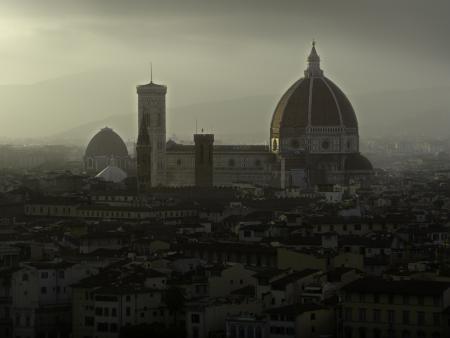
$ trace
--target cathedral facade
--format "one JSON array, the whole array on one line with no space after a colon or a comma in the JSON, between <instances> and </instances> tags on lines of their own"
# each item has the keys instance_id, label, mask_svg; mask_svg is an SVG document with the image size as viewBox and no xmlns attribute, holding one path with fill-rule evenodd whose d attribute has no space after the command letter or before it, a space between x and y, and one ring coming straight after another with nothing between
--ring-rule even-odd
<instances>
[{"instance_id":1,"label":"cathedral facade","mask_svg":"<svg viewBox=\"0 0 450 338\"><path fill-rule=\"evenodd\" d=\"M294 83L281 98L274 111L270 127L270 145L213 145L212 168L213 186L228 186L234 183L245 183L282 188L309 186L319 184L347 184L350 180L365 179L372 174L372 165L359 151L359 135L357 117L350 102L342 91L332 81L325 77L320 65L320 59L313 42L304 76ZM145 140L144 144L138 142L137 150L138 162L138 179L150 179L152 187L161 185L174 186L195 185L199 180L199 171L196 176L196 160L199 168L198 151L195 145L178 144L171 140L166 142L166 121L165 99L167 87L151 83L137 87L139 119L139 134L138 139ZM150 154L148 163L139 165L139 159L145 150Z\"/></svg>"}]
</instances>

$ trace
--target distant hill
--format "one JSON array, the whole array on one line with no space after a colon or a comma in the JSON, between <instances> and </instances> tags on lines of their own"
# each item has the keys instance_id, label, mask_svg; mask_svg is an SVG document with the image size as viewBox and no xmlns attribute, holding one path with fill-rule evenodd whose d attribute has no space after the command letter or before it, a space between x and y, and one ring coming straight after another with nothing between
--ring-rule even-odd
<instances>
[{"instance_id":1,"label":"distant hill","mask_svg":"<svg viewBox=\"0 0 450 338\"><path fill-rule=\"evenodd\" d=\"M255 96L223 101L199 103L167 110L167 135L183 141L191 141L197 124L198 131L204 128L205 132L214 132L219 143L264 143L268 136L270 120L273 108L276 103L276 99L268 96ZM137 128L137 114L124 114L122 115L115 115L96 121L86 123L48 137L47 140L58 142L86 142L101 128L105 126L113 127L125 140L132 140L136 138Z\"/></svg>"},{"instance_id":2,"label":"distant hill","mask_svg":"<svg viewBox=\"0 0 450 338\"><path fill-rule=\"evenodd\" d=\"M48 142L67 142L85 144L96 131L105 126L113 127L125 140L135 139L137 130L135 85L142 82L139 72L119 71L111 72L101 71L67 76L30 85L0 86L0 140L21 139L31 139ZM377 136L400 135L434 137L449 137L448 127L450 123L450 88L445 87L377 92L360 95L348 95L356 110L359 122L361 135L366 137ZM167 125L169 138L174 135L179 139L190 141L195 130L196 120L199 131L202 127L209 132L215 132L217 141L225 143L263 143L267 141L271 116L283 89L271 95L248 96L224 100L208 101L209 96L205 93L205 101L194 104L185 105L177 99L177 93L172 91L168 94ZM222 95L215 93L215 97Z\"/></svg>"},{"instance_id":3,"label":"distant hill","mask_svg":"<svg viewBox=\"0 0 450 338\"><path fill-rule=\"evenodd\" d=\"M353 98L350 98L357 113L360 127L361 135L370 136L379 136L383 137L392 135L403 136L423 136L429 138L448 138L450 134L449 128L450 124L450 87L437 87L432 88L378 92L362 95L358 95Z\"/></svg>"}]
</instances>

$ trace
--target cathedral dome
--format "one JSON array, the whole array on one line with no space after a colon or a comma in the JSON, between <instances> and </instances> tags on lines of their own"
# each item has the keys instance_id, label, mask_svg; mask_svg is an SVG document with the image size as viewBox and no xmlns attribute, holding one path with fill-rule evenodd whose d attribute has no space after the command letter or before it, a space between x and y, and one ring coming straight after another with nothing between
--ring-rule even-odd
<instances>
[{"instance_id":1,"label":"cathedral dome","mask_svg":"<svg viewBox=\"0 0 450 338\"><path fill-rule=\"evenodd\" d=\"M279 138L285 129L315 127L336 127L357 129L358 125L356 115L350 102L342 91L330 80L323 75L323 71L320 68L320 59L313 44L312 51L308 58L308 67L305 72L305 76L293 84L281 98L273 114L271 125L271 138Z\"/></svg>"},{"instance_id":2,"label":"cathedral dome","mask_svg":"<svg viewBox=\"0 0 450 338\"><path fill-rule=\"evenodd\" d=\"M346 158L345 163L344 169L347 171L372 171L373 167L371 163L366 157L359 153L353 153L355 154L351 154Z\"/></svg>"},{"instance_id":3,"label":"cathedral dome","mask_svg":"<svg viewBox=\"0 0 450 338\"><path fill-rule=\"evenodd\" d=\"M110 128L105 127L98 132L91 140L88 145L86 149L85 156L90 157L105 156L109 158L111 157L120 158L128 156L128 151L126 146L124 142L119 135Z\"/></svg>"}]
</instances>

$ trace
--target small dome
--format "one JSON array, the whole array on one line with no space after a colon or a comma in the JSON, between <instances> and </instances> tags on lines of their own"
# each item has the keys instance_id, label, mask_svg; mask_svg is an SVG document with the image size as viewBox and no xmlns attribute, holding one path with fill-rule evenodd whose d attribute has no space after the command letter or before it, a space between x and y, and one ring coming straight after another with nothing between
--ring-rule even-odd
<instances>
[{"instance_id":1,"label":"small dome","mask_svg":"<svg viewBox=\"0 0 450 338\"><path fill-rule=\"evenodd\" d=\"M124 142L119 135L110 128L105 127L98 132L91 140L88 145L86 149L85 156L88 157L105 156L109 158L112 157L120 158L128 156L128 151L126 146Z\"/></svg>"},{"instance_id":2,"label":"small dome","mask_svg":"<svg viewBox=\"0 0 450 338\"><path fill-rule=\"evenodd\" d=\"M127 174L121 169L118 167L113 165L109 165L94 177L99 178L100 178L106 181L117 183L119 183L123 181L123 180L127 178Z\"/></svg>"},{"instance_id":3,"label":"small dome","mask_svg":"<svg viewBox=\"0 0 450 338\"><path fill-rule=\"evenodd\" d=\"M345 170L348 171L369 171L373 170L373 167L370 161L364 156L359 153L353 153L355 154L351 154L346 158L345 163Z\"/></svg>"}]
</instances>

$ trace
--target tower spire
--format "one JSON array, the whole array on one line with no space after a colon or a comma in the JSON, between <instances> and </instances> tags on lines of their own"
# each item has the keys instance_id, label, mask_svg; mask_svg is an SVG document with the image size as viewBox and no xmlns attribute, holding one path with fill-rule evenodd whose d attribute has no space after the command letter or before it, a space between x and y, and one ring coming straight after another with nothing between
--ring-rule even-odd
<instances>
[{"instance_id":1,"label":"tower spire","mask_svg":"<svg viewBox=\"0 0 450 338\"><path fill-rule=\"evenodd\" d=\"M313 38L311 51L307 59L307 68L305 71L305 77L319 77L323 76L323 72L320 67L320 58L317 52L315 46L316 46L316 42Z\"/></svg>"}]
</instances>

